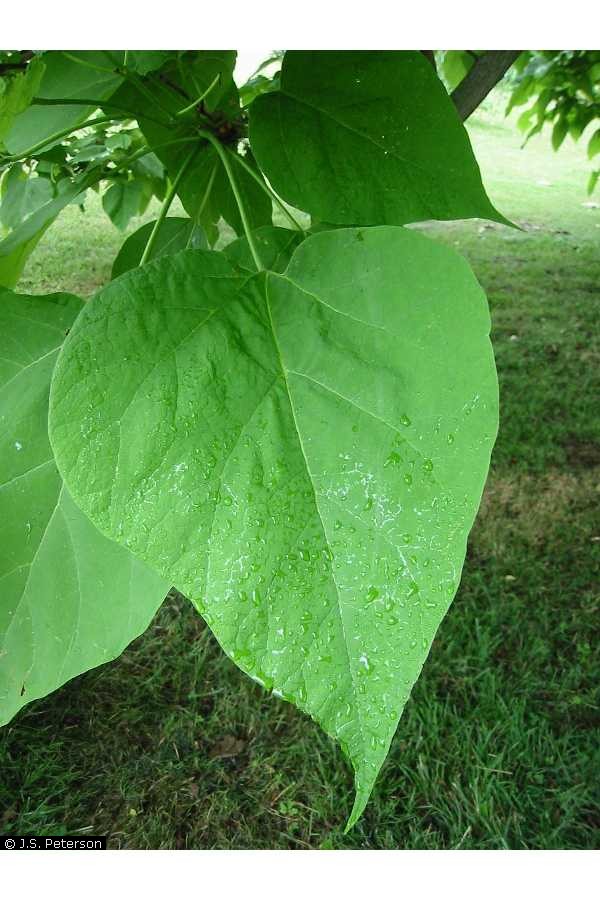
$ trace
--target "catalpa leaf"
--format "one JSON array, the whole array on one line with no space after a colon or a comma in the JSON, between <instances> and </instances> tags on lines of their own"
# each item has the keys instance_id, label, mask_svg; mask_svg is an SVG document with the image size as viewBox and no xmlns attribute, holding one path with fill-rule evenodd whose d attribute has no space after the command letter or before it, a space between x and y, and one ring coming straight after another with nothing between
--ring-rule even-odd
<instances>
[{"instance_id":1,"label":"catalpa leaf","mask_svg":"<svg viewBox=\"0 0 600 900\"><path fill-rule=\"evenodd\" d=\"M156 240L151 250L150 260L165 255L170 255L188 247L201 248L206 249L207 243L202 231L191 218L177 217L168 217L162 222L158 231ZM126 239L119 251L113 265L111 275L112 279L138 266L140 262L151 233L155 224L155 220L145 224Z\"/></svg>"},{"instance_id":2,"label":"catalpa leaf","mask_svg":"<svg viewBox=\"0 0 600 900\"><path fill-rule=\"evenodd\" d=\"M343 748L355 769L356 797L350 825L360 816L386 754L404 705L458 584L468 535L479 503L498 422L497 386L485 296L465 262L452 251L411 230L386 226L372 229L344 229L312 235L296 249L285 273L237 274L220 254L189 250L128 273L97 294L78 319L64 345L53 379L50 422L51 437L60 469L73 496L98 527L167 577L191 598L230 657L249 675L311 715Z\"/></svg>"},{"instance_id":3,"label":"catalpa leaf","mask_svg":"<svg viewBox=\"0 0 600 900\"><path fill-rule=\"evenodd\" d=\"M401 224L432 219L444 220L479 217L506 222L487 197L466 130L444 88L424 54L414 51L288 51L284 57L280 90L259 96L250 107L250 143L261 168L281 198L319 219L338 224Z\"/></svg>"},{"instance_id":4,"label":"catalpa leaf","mask_svg":"<svg viewBox=\"0 0 600 900\"><path fill-rule=\"evenodd\" d=\"M75 675L116 657L130 641L144 631L171 585L118 545L102 536L71 499L58 472L49 443L47 423L50 380L61 343L83 304L77 297L61 294L44 297L19 296L1 289L0 304L0 725L10 720L23 705L54 690Z\"/></svg>"}]
</instances>

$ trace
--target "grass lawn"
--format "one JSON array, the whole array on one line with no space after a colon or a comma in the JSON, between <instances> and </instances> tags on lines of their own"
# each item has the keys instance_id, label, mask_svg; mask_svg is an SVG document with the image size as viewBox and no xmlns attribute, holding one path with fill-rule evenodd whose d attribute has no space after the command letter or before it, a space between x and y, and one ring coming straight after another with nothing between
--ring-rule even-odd
<instances>
[{"instance_id":1,"label":"grass lawn","mask_svg":"<svg viewBox=\"0 0 600 900\"><path fill-rule=\"evenodd\" d=\"M342 834L352 797L352 779L340 752L315 724L290 706L265 694L224 656L199 617L182 597L171 597L148 630L118 661L81 676L53 695L26 708L0 734L0 833L108 834L113 848L588 848L600 846L600 514L600 209L585 205L588 168L583 147L566 146L554 155L546 135L520 150L520 135L496 114L492 103L469 128L491 198L523 231L475 221L426 227L428 232L465 253L488 294L493 315L493 338L501 386L501 427L482 507L471 537L461 586L402 719L391 752L362 821L349 835ZM50 231L32 257L18 289L34 292L62 289L88 294L107 280L113 257L123 239L93 203L84 215L72 207Z\"/></svg>"}]
</instances>

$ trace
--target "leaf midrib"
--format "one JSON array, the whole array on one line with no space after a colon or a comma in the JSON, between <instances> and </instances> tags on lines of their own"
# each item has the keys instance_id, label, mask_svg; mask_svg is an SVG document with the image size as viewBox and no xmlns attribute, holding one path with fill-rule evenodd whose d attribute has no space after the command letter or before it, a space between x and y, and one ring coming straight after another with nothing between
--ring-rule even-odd
<instances>
[{"instance_id":1,"label":"leaf midrib","mask_svg":"<svg viewBox=\"0 0 600 900\"><path fill-rule=\"evenodd\" d=\"M312 490L315 507L328 548L331 550L331 543L321 513L313 480L297 420L287 375L288 371L285 366L272 315L269 297L268 276L265 280L265 298L268 316L273 339L285 385L295 430L304 462L308 479ZM349 646L343 618L341 592L335 576L333 565L330 565L331 578L335 589L342 635L348 661L348 666L353 692L360 738L364 756L365 746L365 737L358 691L354 670L352 665Z\"/></svg>"}]
</instances>

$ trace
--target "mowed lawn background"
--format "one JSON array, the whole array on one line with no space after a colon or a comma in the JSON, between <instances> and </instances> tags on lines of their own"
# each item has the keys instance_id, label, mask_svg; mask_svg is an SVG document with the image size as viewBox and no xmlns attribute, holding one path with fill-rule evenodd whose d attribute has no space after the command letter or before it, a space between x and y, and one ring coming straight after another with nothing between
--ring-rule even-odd
<instances>
[{"instance_id":1,"label":"mowed lawn background","mask_svg":"<svg viewBox=\"0 0 600 900\"><path fill-rule=\"evenodd\" d=\"M489 297L501 394L501 425L485 496L471 538L461 586L407 707L367 811L350 835L342 832L352 801L352 779L341 753L313 722L289 705L269 696L228 661L188 601L172 595L145 635L135 641L119 660L77 678L58 692L25 708L0 734L0 833L107 835L112 848L590 848L600 846L600 194L585 196L589 167L584 148L568 143L555 155L545 134L523 149L513 121L502 118L502 98L495 97L468 127L488 190L497 206L521 226L521 232L478 221L426 226L426 231L467 256ZM84 213L73 207L50 230L31 259L18 289L23 292L67 290L87 296L108 280L112 260L123 239L106 218L93 194Z\"/></svg>"}]
</instances>

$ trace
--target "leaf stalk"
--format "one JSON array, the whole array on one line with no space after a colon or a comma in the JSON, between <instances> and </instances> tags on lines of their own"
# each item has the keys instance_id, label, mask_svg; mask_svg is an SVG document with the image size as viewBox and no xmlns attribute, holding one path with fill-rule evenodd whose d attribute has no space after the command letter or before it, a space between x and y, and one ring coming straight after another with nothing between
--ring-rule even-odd
<instances>
[{"instance_id":1,"label":"leaf stalk","mask_svg":"<svg viewBox=\"0 0 600 900\"><path fill-rule=\"evenodd\" d=\"M220 158L230 183L235 200L239 210L241 220L253 259L258 271L263 271L265 267L260 258L256 246L249 223L245 207L240 193L239 188L231 167L229 159L229 155L225 149L215 136L210 132L202 130L198 130L199 136L204 138L211 143Z\"/></svg>"},{"instance_id":2,"label":"leaf stalk","mask_svg":"<svg viewBox=\"0 0 600 900\"><path fill-rule=\"evenodd\" d=\"M148 260L157 238L160 229L176 194L180 182L190 164L197 153L199 148L195 147L185 159L176 176L168 190L164 200L158 217L152 229L140 261L139 266L143 266Z\"/></svg>"}]
</instances>

